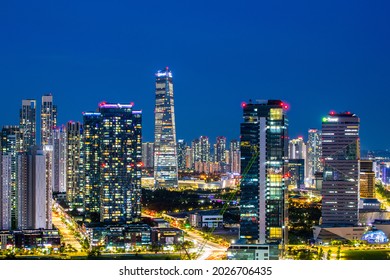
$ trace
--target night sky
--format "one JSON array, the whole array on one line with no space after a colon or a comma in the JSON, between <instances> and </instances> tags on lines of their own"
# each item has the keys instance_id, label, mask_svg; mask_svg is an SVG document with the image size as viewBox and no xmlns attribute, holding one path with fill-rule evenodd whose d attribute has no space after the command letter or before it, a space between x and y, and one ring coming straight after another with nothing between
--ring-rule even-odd
<instances>
[{"instance_id":1,"label":"night sky","mask_svg":"<svg viewBox=\"0 0 390 280\"><path fill-rule=\"evenodd\" d=\"M35 98L39 100L43 94L51 92L59 110L59 123L81 120L81 112L95 110L99 101L129 103L133 101L136 109L143 109L143 141L153 141L154 117L154 72L167 66L172 69L174 80L177 139L183 138L188 142L202 135L209 136L212 143L221 134L230 140L239 137L239 125L242 120L241 102L251 99L280 99L289 103L290 137L304 136L306 141L308 128L320 128L322 117L332 110L355 112L361 119L361 140L363 149L389 149L390 67L390 1L273 1L202 1L128 1L122 0L98 1L43 0L39 1L0 1L0 92L3 102L0 125L18 124L19 110L22 98Z\"/></svg>"}]
</instances>

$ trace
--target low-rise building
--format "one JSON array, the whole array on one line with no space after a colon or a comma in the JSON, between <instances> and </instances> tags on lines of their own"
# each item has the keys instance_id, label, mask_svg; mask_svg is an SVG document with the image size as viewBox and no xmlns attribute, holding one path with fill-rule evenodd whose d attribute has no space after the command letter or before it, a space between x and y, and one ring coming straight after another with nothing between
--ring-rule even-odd
<instances>
[{"instance_id":1,"label":"low-rise building","mask_svg":"<svg viewBox=\"0 0 390 280\"><path fill-rule=\"evenodd\" d=\"M26 230L6 231L0 231L0 249L4 250L12 247L19 248L33 249L34 248L59 248L61 245L61 241L60 236L58 230L40 229L34 229L30 230Z\"/></svg>"},{"instance_id":2,"label":"low-rise building","mask_svg":"<svg viewBox=\"0 0 390 280\"><path fill-rule=\"evenodd\" d=\"M184 233L182 230L175 228L153 228L152 231L152 243L154 244L166 246L167 245L172 245L182 243L184 240Z\"/></svg>"},{"instance_id":3,"label":"low-rise building","mask_svg":"<svg viewBox=\"0 0 390 280\"><path fill-rule=\"evenodd\" d=\"M333 227L319 226L315 226L313 230L313 235L316 243L321 244L330 242L333 240L345 241L360 240L365 232L367 227L361 226L348 226L342 227L344 226Z\"/></svg>"},{"instance_id":4,"label":"low-rise building","mask_svg":"<svg viewBox=\"0 0 390 280\"><path fill-rule=\"evenodd\" d=\"M202 227L211 228L222 228L223 226L223 215L219 214L220 213L208 212L197 212L199 213L190 214L190 225L197 228L204 228Z\"/></svg>"},{"instance_id":5,"label":"low-rise building","mask_svg":"<svg viewBox=\"0 0 390 280\"><path fill-rule=\"evenodd\" d=\"M268 244L264 245L256 244L233 244L228 248L227 255L228 260L279 260L279 252L278 245Z\"/></svg>"},{"instance_id":6,"label":"low-rise building","mask_svg":"<svg viewBox=\"0 0 390 280\"><path fill-rule=\"evenodd\" d=\"M90 227L86 229L88 236L89 241L92 247L101 246L105 247L124 248L128 249L135 246L150 245L151 243L151 229L148 225L142 224L128 224L130 225L116 226L108 226Z\"/></svg>"},{"instance_id":7,"label":"low-rise building","mask_svg":"<svg viewBox=\"0 0 390 280\"><path fill-rule=\"evenodd\" d=\"M170 227L169 222L161 218L154 218L153 221L154 226L158 228L168 228Z\"/></svg>"}]
</instances>

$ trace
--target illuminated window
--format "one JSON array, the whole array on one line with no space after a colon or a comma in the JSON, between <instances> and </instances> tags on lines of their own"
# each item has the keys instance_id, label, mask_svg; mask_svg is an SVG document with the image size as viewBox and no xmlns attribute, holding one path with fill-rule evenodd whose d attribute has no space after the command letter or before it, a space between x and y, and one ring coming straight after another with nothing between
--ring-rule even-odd
<instances>
[{"instance_id":1,"label":"illuminated window","mask_svg":"<svg viewBox=\"0 0 390 280\"><path fill-rule=\"evenodd\" d=\"M282 238L282 229L279 227L275 228L277 227L271 227L269 231L269 237L272 239L278 239Z\"/></svg>"},{"instance_id":2,"label":"illuminated window","mask_svg":"<svg viewBox=\"0 0 390 280\"><path fill-rule=\"evenodd\" d=\"M271 108L270 111L270 120L282 120L283 112L284 111L280 108Z\"/></svg>"}]
</instances>

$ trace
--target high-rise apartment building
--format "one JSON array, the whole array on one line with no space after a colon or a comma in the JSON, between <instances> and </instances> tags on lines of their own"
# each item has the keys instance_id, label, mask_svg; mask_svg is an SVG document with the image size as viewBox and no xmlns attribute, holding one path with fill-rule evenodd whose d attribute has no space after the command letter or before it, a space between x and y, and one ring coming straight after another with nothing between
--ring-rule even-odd
<instances>
[{"instance_id":1,"label":"high-rise apartment building","mask_svg":"<svg viewBox=\"0 0 390 280\"><path fill-rule=\"evenodd\" d=\"M322 153L322 131L317 129L309 129L308 133L307 150L307 171L306 176L311 184L314 184L315 176L316 178L315 174L323 171L323 165L321 161Z\"/></svg>"},{"instance_id":2,"label":"high-rise apartment building","mask_svg":"<svg viewBox=\"0 0 390 280\"><path fill-rule=\"evenodd\" d=\"M23 152L18 155L18 184L19 190L18 217L19 215L18 226L19 229L37 229L41 228L46 229L52 229L52 185L50 180L51 178L46 173L48 165L51 165L46 160L52 155L48 154L51 144L43 147L35 146L31 146L28 152Z\"/></svg>"},{"instance_id":3,"label":"high-rise apartment building","mask_svg":"<svg viewBox=\"0 0 390 280\"><path fill-rule=\"evenodd\" d=\"M306 162L306 157L307 159L306 152L307 152L306 145L302 137L297 137L299 138L289 140L289 155L288 172L289 170L288 178L289 176L288 183L290 185L292 185L298 188L302 188L305 187Z\"/></svg>"},{"instance_id":4,"label":"high-rise apartment building","mask_svg":"<svg viewBox=\"0 0 390 280\"><path fill-rule=\"evenodd\" d=\"M194 139L191 143L192 154L192 158L193 162L192 167L193 169L195 167L195 163L201 161L201 148L200 139L198 138L196 139Z\"/></svg>"},{"instance_id":5,"label":"high-rise apartment building","mask_svg":"<svg viewBox=\"0 0 390 280\"><path fill-rule=\"evenodd\" d=\"M188 169L193 169L194 167L194 157L193 148L192 148L188 146L186 147L185 156L185 168Z\"/></svg>"},{"instance_id":6,"label":"high-rise apartment building","mask_svg":"<svg viewBox=\"0 0 390 280\"><path fill-rule=\"evenodd\" d=\"M240 141L242 176L240 187L241 194L240 203L240 244L255 244L267 249L267 259L273 259L278 258L278 246L286 243L287 235L287 226L286 188L284 178L287 170L288 146L288 135L287 130L288 122L286 114L286 106L281 100L267 100L254 103L243 104L243 114L244 120L241 124L241 137Z\"/></svg>"},{"instance_id":7,"label":"high-rise apartment building","mask_svg":"<svg viewBox=\"0 0 390 280\"><path fill-rule=\"evenodd\" d=\"M84 180L84 171L82 151L82 146L83 128L81 122L75 122L69 121L66 126L66 193L67 201L71 208L78 208L83 209Z\"/></svg>"},{"instance_id":8,"label":"high-rise apartment building","mask_svg":"<svg viewBox=\"0 0 390 280\"><path fill-rule=\"evenodd\" d=\"M87 112L83 114L83 136L82 153L84 157L84 196L83 194L86 220L90 222L100 222L100 183L101 167L101 152L100 148L101 142L102 116L101 113Z\"/></svg>"},{"instance_id":9,"label":"high-rise apartment building","mask_svg":"<svg viewBox=\"0 0 390 280\"><path fill-rule=\"evenodd\" d=\"M141 176L142 154L142 112L133 110L132 105L122 104L111 104L103 102L99 104L99 111L101 115L100 150L101 155L100 164L100 221L106 223L128 223L140 221L141 213Z\"/></svg>"},{"instance_id":10,"label":"high-rise apartment building","mask_svg":"<svg viewBox=\"0 0 390 280\"><path fill-rule=\"evenodd\" d=\"M53 97L50 93L46 95L42 96L41 111L41 144L44 145L53 144L53 130L57 125L57 106L53 104Z\"/></svg>"},{"instance_id":11,"label":"high-rise apartment building","mask_svg":"<svg viewBox=\"0 0 390 280\"><path fill-rule=\"evenodd\" d=\"M66 174L67 176L66 167L66 130L65 126L62 126L54 128L53 135L54 139L53 146L53 192L58 193L66 193Z\"/></svg>"},{"instance_id":12,"label":"high-rise apartment building","mask_svg":"<svg viewBox=\"0 0 390 280\"><path fill-rule=\"evenodd\" d=\"M241 171L241 159L240 142L236 140L231 140L230 143L230 155L229 157L230 171L233 173L239 174Z\"/></svg>"},{"instance_id":13,"label":"high-rise apartment building","mask_svg":"<svg viewBox=\"0 0 390 280\"><path fill-rule=\"evenodd\" d=\"M7 188L9 192L9 198L8 206L10 207L11 227L12 229L16 229L18 224L18 195L17 172L17 155L21 150L21 134L19 126L3 126L1 133L1 151L6 160L5 161L3 167L3 171L10 177L6 179L8 186L4 186L4 188ZM4 170L6 167L8 170Z\"/></svg>"},{"instance_id":14,"label":"high-rise apartment building","mask_svg":"<svg viewBox=\"0 0 390 280\"><path fill-rule=\"evenodd\" d=\"M225 150L226 152L226 137L222 136L218 136L220 137L217 137L215 146L214 151L214 161L217 162L222 163L226 163Z\"/></svg>"},{"instance_id":15,"label":"high-rise apartment building","mask_svg":"<svg viewBox=\"0 0 390 280\"><path fill-rule=\"evenodd\" d=\"M295 139L291 139L289 142L289 159L306 159L306 145L302 137L299 137Z\"/></svg>"},{"instance_id":16,"label":"high-rise apartment building","mask_svg":"<svg viewBox=\"0 0 390 280\"><path fill-rule=\"evenodd\" d=\"M1 151L0 156L0 170L1 174L0 181L0 230L11 230L11 155L8 153L3 154Z\"/></svg>"},{"instance_id":17,"label":"high-rise apartment building","mask_svg":"<svg viewBox=\"0 0 390 280\"><path fill-rule=\"evenodd\" d=\"M144 165L145 168L153 168L154 166L154 143L152 142L145 142L143 143L142 144L142 161Z\"/></svg>"},{"instance_id":18,"label":"high-rise apartment building","mask_svg":"<svg viewBox=\"0 0 390 280\"><path fill-rule=\"evenodd\" d=\"M182 171L186 169L186 150L187 146L185 141L183 139L179 139L177 143L177 147L178 163L178 168L181 172Z\"/></svg>"},{"instance_id":19,"label":"high-rise apartment building","mask_svg":"<svg viewBox=\"0 0 390 280\"><path fill-rule=\"evenodd\" d=\"M21 151L28 151L29 147L36 145L36 99L27 99L22 101L22 106L20 110L20 126L19 124L21 135Z\"/></svg>"},{"instance_id":20,"label":"high-rise apartment building","mask_svg":"<svg viewBox=\"0 0 390 280\"><path fill-rule=\"evenodd\" d=\"M200 142L200 161L204 163L210 161L210 147L209 138L206 136L200 136L199 140Z\"/></svg>"},{"instance_id":21,"label":"high-rise apartment building","mask_svg":"<svg viewBox=\"0 0 390 280\"><path fill-rule=\"evenodd\" d=\"M359 163L360 159L359 126L360 120L355 114L348 112L336 114L332 112L328 117L324 117L322 121L322 155L324 163L324 170L322 188L322 222L323 226L353 226L358 224L359 179L360 167Z\"/></svg>"},{"instance_id":22,"label":"high-rise apartment building","mask_svg":"<svg viewBox=\"0 0 390 280\"><path fill-rule=\"evenodd\" d=\"M45 159L44 163L45 165L44 178L45 176L45 198L46 196L45 204L46 202L45 210L47 215L46 220L51 222L47 222L48 228L49 229L51 229L52 211L51 212L52 207L53 185L54 180L53 173L54 168L53 157L53 146L52 144L50 145L42 145L42 148L39 148L39 151L35 152L37 160L43 155ZM41 169L39 166L39 171L35 171L41 175L42 173Z\"/></svg>"},{"instance_id":23,"label":"high-rise apartment building","mask_svg":"<svg viewBox=\"0 0 390 280\"><path fill-rule=\"evenodd\" d=\"M167 67L165 70L156 72L156 92L155 117L154 166L154 176L156 188L169 187L178 187L178 170L177 161L176 138L175 118L174 107L174 97L172 73Z\"/></svg>"}]
</instances>

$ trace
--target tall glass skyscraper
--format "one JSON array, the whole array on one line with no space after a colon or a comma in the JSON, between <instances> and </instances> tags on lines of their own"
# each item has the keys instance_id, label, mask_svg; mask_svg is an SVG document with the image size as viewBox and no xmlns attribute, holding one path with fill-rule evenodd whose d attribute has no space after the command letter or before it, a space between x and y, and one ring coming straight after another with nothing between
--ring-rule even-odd
<instances>
[{"instance_id":1,"label":"tall glass skyscraper","mask_svg":"<svg viewBox=\"0 0 390 280\"><path fill-rule=\"evenodd\" d=\"M101 115L100 150L101 155L100 162L100 221L106 223L130 223L139 221L141 216L141 177L142 155L142 129L141 120L142 112L132 110L133 105L121 104L109 104L104 102L99 104L99 111Z\"/></svg>"},{"instance_id":2,"label":"tall glass skyscraper","mask_svg":"<svg viewBox=\"0 0 390 280\"><path fill-rule=\"evenodd\" d=\"M247 244L268 245L270 255L266 258L277 258L278 245L283 245L287 238L287 217L285 176L287 171L288 145L288 135L287 131L288 121L286 115L286 106L281 100L267 100L254 103L243 104L243 113L244 121L241 125L241 139L240 143L242 176L240 188L241 193L240 208L240 243Z\"/></svg>"},{"instance_id":3,"label":"tall glass skyscraper","mask_svg":"<svg viewBox=\"0 0 390 280\"><path fill-rule=\"evenodd\" d=\"M172 73L167 66L166 70L156 72L156 85L155 124L155 135L154 158L154 172L155 188L174 187L178 187L178 181L177 151L176 142L175 116L174 109L174 101Z\"/></svg>"},{"instance_id":4,"label":"tall glass skyscraper","mask_svg":"<svg viewBox=\"0 0 390 280\"><path fill-rule=\"evenodd\" d=\"M359 132L360 120L355 114L348 112L343 113L331 113L328 117L324 117L322 121L322 155L324 162L324 166L322 190L322 225L331 227L338 226L353 226L358 224L359 216L358 206L359 194L360 153L360 147Z\"/></svg>"}]
</instances>

